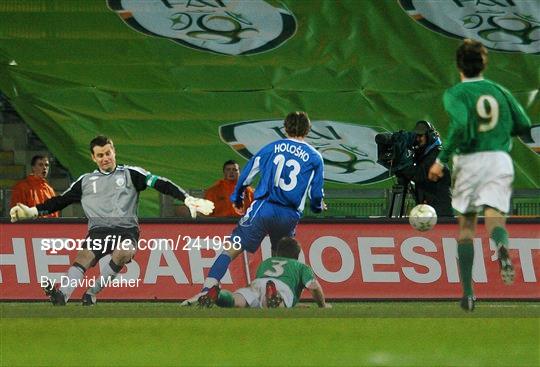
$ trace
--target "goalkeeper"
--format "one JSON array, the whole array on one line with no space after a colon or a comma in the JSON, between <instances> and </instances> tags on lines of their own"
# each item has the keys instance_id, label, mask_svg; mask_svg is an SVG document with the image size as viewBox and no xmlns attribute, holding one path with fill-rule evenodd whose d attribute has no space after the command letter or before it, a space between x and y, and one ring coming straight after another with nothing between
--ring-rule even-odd
<instances>
[{"instance_id":1,"label":"goalkeeper","mask_svg":"<svg viewBox=\"0 0 540 367\"><path fill-rule=\"evenodd\" d=\"M259 308L294 307L298 302L302 292L306 287L311 293L313 298L319 307L328 309L332 306L326 303L323 291L311 268L297 260L300 253L300 245L294 238L284 237L277 244L276 256L268 258L258 266L256 278L250 287L241 288L232 293L226 290L220 290L218 284L211 288L207 294L210 301L221 307L246 307Z\"/></svg>"},{"instance_id":2,"label":"goalkeeper","mask_svg":"<svg viewBox=\"0 0 540 367\"><path fill-rule=\"evenodd\" d=\"M116 164L115 150L112 140L105 136L97 136L90 143L91 158L96 164L98 169L91 173L87 173L78 178L62 195L54 197L34 207L18 204L10 210L11 221L15 222L22 219L31 219L58 211L73 203L80 202L88 220L88 232L84 248L78 252L75 261L67 272L68 281L62 281L62 286L56 288L50 279L42 285L46 294L54 305L65 305L77 285L83 280L86 271L107 254L111 254L111 261L101 269L101 275L96 281L94 286L89 288L82 297L83 305L92 305L96 303L96 294L107 284L116 277L126 263L130 262L136 252L139 236L139 229L137 213L139 193L150 186L162 193L183 201L190 210L192 217L195 218L198 212L208 215L213 211L214 204L210 201L189 196L184 190L165 178L155 176L141 168Z\"/></svg>"}]
</instances>

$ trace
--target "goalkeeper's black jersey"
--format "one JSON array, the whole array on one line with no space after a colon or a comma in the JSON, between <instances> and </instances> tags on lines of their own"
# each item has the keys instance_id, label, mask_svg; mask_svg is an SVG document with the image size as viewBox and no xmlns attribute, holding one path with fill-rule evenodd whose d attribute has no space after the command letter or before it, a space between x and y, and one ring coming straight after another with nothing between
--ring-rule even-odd
<instances>
[{"instance_id":1,"label":"goalkeeper's black jersey","mask_svg":"<svg viewBox=\"0 0 540 367\"><path fill-rule=\"evenodd\" d=\"M186 192L165 178L155 176L140 167L119 165L113 172L105 173L98 170L80 176L62 195L52 198L37 206L38 211L40 215L47 214L62 209L72 203L80 202L87 218L89 229L106 227L111 228L120 227L125 228L138 227L138 221L137 217L139 192L145 190L148 185L165 194L172 196L177 199L184 200Z\"/></svg>"}]
</instances>

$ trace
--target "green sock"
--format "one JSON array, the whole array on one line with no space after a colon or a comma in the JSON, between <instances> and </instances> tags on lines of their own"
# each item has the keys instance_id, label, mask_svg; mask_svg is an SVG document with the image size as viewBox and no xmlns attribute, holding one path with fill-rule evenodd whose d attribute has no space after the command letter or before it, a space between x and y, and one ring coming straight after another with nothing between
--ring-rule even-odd
<instances>
[{"instance_id":1,"label":"green sock","mask_svg":"<svg viewBox=\"0 0 540 367\"><path fill-rule=\"evenodd\" d=\"M463 290L464 295L469 296L473 296L472 281L472 273L474 254L473 240L463 240L458 242L458 249L459 264L461 279Z\"/></svg>"},{"instance_id":2,"label":"green sock","mask_svg":"<svg viewBox=\"0 0 540 367\"><path fill-rule=\"evenodd\" d=\"M498 226L499 227L495 227L491 233L491 237L498 247L501 245L506 248L508 248L508 242L509 244L508 237L508 233L504 227Z\"/></svg>"},{"instance_id":3,"label":"green sock","mask_svg":"<svg viewBox=\"0 0 540 367\"><path fill-rule=\"evenodd\" d=\"M225 307L230 308L234 307L234 299L233 295L230 291L224 290L220 290L216 304L220 307Z\"/></svg>"}]
</instances>

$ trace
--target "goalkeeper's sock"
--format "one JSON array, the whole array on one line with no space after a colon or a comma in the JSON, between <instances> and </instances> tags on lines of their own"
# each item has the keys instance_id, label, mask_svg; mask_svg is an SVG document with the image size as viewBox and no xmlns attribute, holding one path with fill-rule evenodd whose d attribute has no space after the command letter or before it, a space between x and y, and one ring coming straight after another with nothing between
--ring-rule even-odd
<instances>
[{"instance_id":1,"label":"goalkeeper's sock","mask_svg":"<svg viewBox=\"0 0 540 367\"><path fill-rule=\"evenodd\" d=\"M228 269L228 267L231 262L230 256L226 253L221 253L218 257L213 264L209 271L207 279L203 286L203 292L209 289L222 279ZM210 285L211 278L217 282L212 281Z\"/></svg>"},{"instance_id":2,"label":"goalkeeper's sock","mask_svg":"<svg viewBox=\"0 0 540 367\"><path fill-rule=\"evenodd\" d=\"M63 294L66 302L67 302L75 288L77 287L76 285L80 283L80 280L84 278L85 273L86 269L79 263L75 262L68 270L67 274L68 282L61 282L61 285L59 289ZM67 284L63 287L62 284Z\"/></svg>"},{"instance_id":3,"label":"goalkeeper's sock","mask_svg":"<svg viewBox=\"0 0 540 367\"><path fill-rule=\"evenodd\" d=\"M88 289L86 293L94 296L98 294L109 282L116 278L118 274L122 269L123 265L118 265L114 263L112 258L109 263L105 266L100 275L94 286Z\"/></svg>"},{"instance_id":4,"label":"goalkeeper's sock","mask_svg":"<svg viewBox=\"0 0 540 367\"><path fill-rule=\"evenodd\" d=\"M472 240L459 240L458 243L458 256L461 280L463 291L464 296L473 296L472 281L472 274L474 254L474 248Z\"/></svg>"},{"instance_id":5,"label":"goalkeeper's sock","mask_svg":"<svg viewBox=\"0 0 540 367\"><path fill-rule=\"evenodd\" d=\"M496 244L498 249L501 246L507 249L508 249L509 240L508 239L508 233L504 227L498 226L497 226L492 231L490 236Z\"/></svg>"},{"instance_id":6,"label":"goalkeeper's sock","mask_svg":"<svg viewBox=\"0 0 540 367\"><path fill-rule=\"evenodd\" d=\"M225 307L230 308L234 307L234 297L232 292L225 290L220 290L216 304L220 307Z\"/></svg>"}]
</instances>

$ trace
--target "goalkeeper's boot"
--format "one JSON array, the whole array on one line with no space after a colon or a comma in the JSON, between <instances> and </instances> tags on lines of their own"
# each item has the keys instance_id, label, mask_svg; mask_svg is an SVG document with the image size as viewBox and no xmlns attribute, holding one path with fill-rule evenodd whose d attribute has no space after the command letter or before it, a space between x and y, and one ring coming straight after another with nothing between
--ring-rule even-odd
<instances>
[{"instance_id":1,"label":"goalkeeper's boot","mask_svg":"<svg viewBox=\"0 0 540 367\"><path fill-rule=\"evenodd\" d=\"M509 255L508 248L501 244L497 244L498 262L499 262L501 278L506 285L510 285L513 284L515 276L515 272Z\"/></svg>"},{"instance_id":2,"label":"goalkeeper's boot","mask_svg":"<svg viewBox=\"0 0 540 367\"><path fill-rule=\"evenodd\" d=\"M65 306L66 302L64 294L58 289L54 287L53 283L48 279L47 278L46 284L42 287L45 293L49 298L51 302L54 306Z\"/></svg>"},{"instance_id":3,"label":"goalkeeper's boot","mask_svg":"<svg viewBox=\"0 0 540 367\"><path fill-rule=\"evenodd\" d=\"M82 306L92 306L96 305L97 301L96 300L96 296L88 293L85 293L82 298Z\"/></svg>"},{"instance_id":4,"label":"goalkeeper's boot","mask_svg":"<svg viewBox=\"0 0 540 367\"><path fill-rule=\"evenodd\" d=\"M468 312L472 312L474 310L475 306L475 302L476 300L474 296L470 295L471 296L463 296L463 298L461 300L460 305L463 310Z\"/></svg>"},{"instance_id":5,"label":"goalkeeper's boot","mask_svg":"<svg viewBox=\"0 0 540 367\"><path fill-rule=\"evenodd\" d=\"M205 294L201 295L198 299L198 304L200 307L209 308L216 304L216 303L218 299L220 290L219 285L212 286Z\"/></svg>"},{"instance_id":6,"label":"goalkeeper's boot","mask_svg":"<svg viewBox=\"0 0 540 367\"><path fill-rule=\"evenodd\" d=\"M266 304L268 308L275 308L280 307L283 301L283 299L277 290L277 289L274 282L270 280L266 284L266 290L265 294L266 298Z\"/></svg>"}]
</instances>

